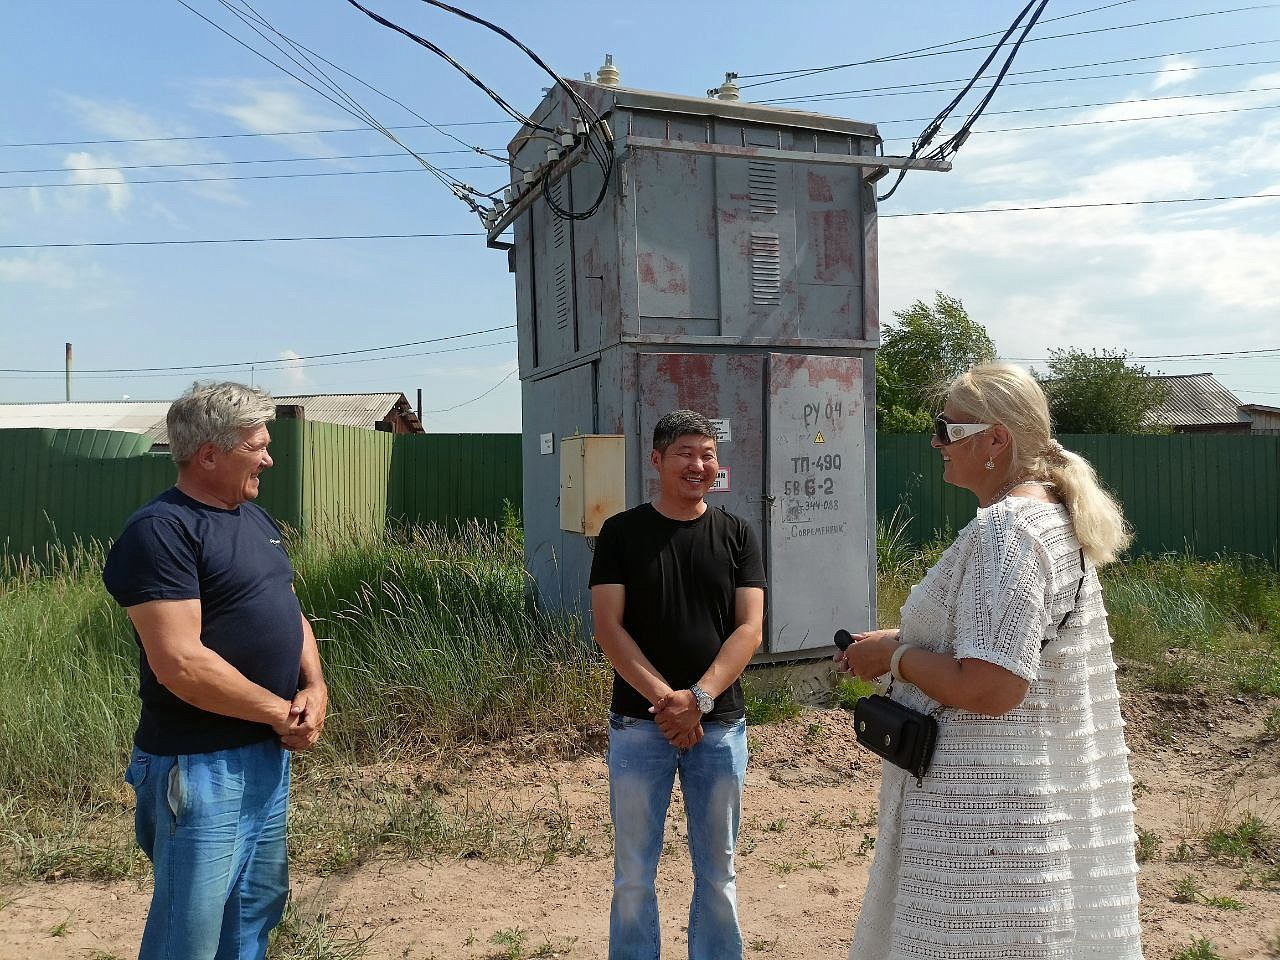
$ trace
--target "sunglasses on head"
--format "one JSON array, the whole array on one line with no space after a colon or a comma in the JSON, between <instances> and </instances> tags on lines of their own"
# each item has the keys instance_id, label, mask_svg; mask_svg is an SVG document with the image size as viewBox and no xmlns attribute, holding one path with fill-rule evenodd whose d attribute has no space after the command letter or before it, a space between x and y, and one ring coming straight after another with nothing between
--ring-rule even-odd
<instances>
[{"instance_id":1,"label":"sunglasses on head","mask_svg":"<svg viewBox=\"0 0 1280 960\"><path fill-rule=\"evenodd\" d=\"M980 433L990 428L992 424L974 423L953 423L944 416L938 415L934 421L934 435L940 445L945 446L960 440Z\"/></svg>"}]
</instances>

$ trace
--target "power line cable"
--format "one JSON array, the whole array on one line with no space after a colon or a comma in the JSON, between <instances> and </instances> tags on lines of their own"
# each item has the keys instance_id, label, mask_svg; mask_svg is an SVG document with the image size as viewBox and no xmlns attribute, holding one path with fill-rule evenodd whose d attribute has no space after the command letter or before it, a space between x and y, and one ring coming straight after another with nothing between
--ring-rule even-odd
<instances>
[{"instance_id":1,"label":"power line cable","mask_svg":"<svg viewBox=\"0 0 1280 960\"><path fill-rule=\"evenodd\" d=\"M400 233L328 235L248 238L79 242L0 244L0 249L54 249L143 246L183 246L217 244L331 241L473 237L487 235L479 232L454 232L450 233ZM924 211L878 215L878 219L885 219L1078 209L1274 199L1280 198L1280 192L1251 194L1066 204L1047 204L953 210Z\"/></svg>"},{"instance_id":2,"label":"power line cable","mask_svg":"<svg viewBox=\"0 0 1280 960\"><path fill-rule=\"evenodd\" d=\"M440 170L405 144L331 80L326 78L328 87L338 92L339 99L307 80L238 37L193 7L184 0L175 1L237 43L315 92L334 105L380 132L405 150L452 193L474 210L478 210L478 206L468 193L474 191L452 175ZM314 77L317 73L302 68ZM278 45L268 39L278 50ZM296 63L296 58L289 57ZM325 79L317 82L326 83Z\"/></svg>"},{"instance_id":3,"label":"power line cable","mask_svg":"<svg viewBox=\"0 0 1280 960\"><path fill-rule=\"evenodd\" d=\"M332 366L341 366L380 361L400 360L474 350L514 344L516 339L492 342L382 357L369 357L350 360L331 361L306 365L306 370ZM77 371L76 378L101 382L146 380L156 378L188 378L194 375L189 372L163 372L132 374L84 374ZM51 380L65 378L65 370L57 373L33 375L10 375L0 372L0 380ZM248 372L265 375L287 372L290 368L286 365ZM296 360L289 359L280 362L287 364ZM240 373L247 372L242 368L237 368Z\"/></svg>"},{"instance_id":4,"label":"power line cable","mask_svg":"<svg viewBox=\"0 0 1280 960\"><path fill-rule=\"evenodd\" d=\"M229 166L263 164L331 162L370 159L389 159L403 157L402 151L362 154L333 155L312 157L286 157L255 159L190 161L180 162L132 164L115 164L75 167L31 168L0 170L0 175L98 171L109 170L173 169L178 168ZM450 149L446 150L418 151L425 154L464 154L472 151L463 149Z\"/></svg>"},{"instance_id":5,"label":"power line cable","mask_svg":"<svg viewBox=\"0 0 1280 960\"><path fill-rule=\"evenodd\" d=\"M1280 193L1259 193L1259 194L1140 200L1029 205L942 211L925 211L908 213L880 214L879 219L905 218L931 216L945 216L1038 211L1106 208L1193 203L1200 202L1223 202L1227 201L1280 198Z\"/></svg>"},{"instance_id":6,"label":"power line cable","mask_svg":"<svg viewBox=\"0 0 1280 960\"><path fill-rule=\"evenodd\" d=\"M264 137L307 136L354 133L380 132L366 126L356 127L342 127L307 130L186 135L178 136L138 138L111 138L87 140L67 140L0 143L2 148L23 148L108 145L148 143L160 143L231 139L244 139ZM392 130L410 130L431 127L448 127L508 125L514 121L508 119L494 120L462 121L433 124L404 124L387 127Z\"/></svg>"},{"instance_id":7,"label":"power line cable","mask_svg":"<svg viewBox=\"0 0 1280 960\"><path fill-rule=\"evenodd\" d=\"M423 411L424 414L435 414L453 411L482 399L495 391L509 380L518 372L518 367L509 372L500 380L486 391L466 401L444 408Z\"/></svg>"},{"instance_id":8,"label":"power line cable","mask_svg":"<svg viewBox=\"0 0 1280 960\"><path fill-rule=\"evenodd\" d=\"M64 183L20 184L0 184L0 189L32 189L52 187L102 186L159 183L219 182L241 180L345 176L391 173L422 173L423 169L416 167L383 170L313 171L303 173L156 179L83 181ZM174 168L265 163L288 163L390 158L402 156L399 152L386 153L343 155L314 158L280 158L250 160L79 167L41 168L26 170L0 170L0 176L30 173L75 173L116 170ZM1158 97L1147 97L991 111L986 116L998 116L1185 100L1280 91L1280 87L1263 87L1209 92L1187 93ZM1125 122L1205 115L1210 115L1219 111L1154 116L1149 118L1114 118L1110 120L1091 122ZM506 163L441 166L441 170L489 169L495 170ZM931 118L897 118L877 121L877 125L923 122ZM1007 132L1026 129L1043 129L1073 124L1055 124L1025 128L1008 128L1004 130L973 131L977 133ZM469 153L465 150L437 151L437 153ZM1269 105L1251 109L1274 109Z\"/></svg>"},{"instance_id":9,"label":"power line cable","mask_svg":"<svg viewBox=\"0 0 1280 960\"><path fill-rule=\"evenodd\" d=\"M429 172L419 167L378 170L335 171L316 171L288 173L232 175L228 176L160 178L129 180L108 180L31 184L0 184L0 190L106 186L129 186L151 184L201 183L337 177L388 174L421 174ZM439 167L443 171L485 169L490 170L500 169L499 165L490 163L470 165Z\"/></svg>"},{"instance_id":10,"label":"power line cable","mask_svg":"<svg viewBox=\"0 0 1280 960\"><path fill-rule=\"evenodd\" d=\"M270 364L317 360L407 348L444 342L513 329L514 323L468 332L395 344L294 357L238 361L214 364L199 364L156 367L108 368L91 368L77 371L81 373L141 373L175 371L184 371L188 372L250 366L266 366ZM61 371L50 369L0 368L0 372L17 373L57 373Z\"/></svg>"},{"instance_id":11,"label":"power line cable","mask_svg":"<svg viewBox=\"0 0 1280 960\"><path fill-rule=\"evenodd\" d=\"M983 75L1005 43L1036 4L1036 0L1029 0L991 50L972 77L943 109L926 126L912 144L907 161L915 160L941 130L944 123L978 80ZM945 159L948 151L955 152L967 137L969 129L993 96L1010 67L1023 42L1047 6L1048 0L1039 0L1039 4L1030 17L985 96L962 124L958 133L929 154L930 158ZM879 203L890 199L903 181L910 166L909 162L899 170L896 178L887 192L877 197Z\"/></svg>"},{"instance_id":12,"label":"power line cable","mask_svg":"<svg viewBox=\"0 0 1280 960\"><path fill-rule=\"evenodd\" d=\"M427 126L446 137L453 140L466 149L494 159L505 160L483 148L473 145L451 133L441 125L436 124L400 100L354 74L313 50L287 37L271 25L254 10L254 15L266 26L297 49L303 51L342 73L371 91L403 109ZM252 11L252 6L245 0L241 0L244 6Z\"/></svg>"},{"instance_id":13,"label":"power line cable","mask_svg":"<svg viewBox=\"0 0 1280 960\"><path fill-rule=\"evenodd\" d=\"M1015 127L996 128L971 132L977 135L1066 128L1120 123L1145 122L1179 118L1187 118L1272 110L1280 108L1280 104L1272 104L1252 107L1243 107L1139 117L1114 118L1084 121L1076 121L1053 124L1031 125ZM885 142L893 142L906 138L891 138Z\"/></svg>"},{"instance_id":14,"label":"power line cable","mask_svg":"<svg viewBox=\"0 0 1280 960\"><path fill-rule=\"evenodd\" d=\"M780 79L765 82L771 83L853 66L872 64L910 58L914 55L926 53L930 51L951 52L944 49L959 44L1001 36L1001 31L991 32L933 44L865 61L825 67L805 68L750 74L738 74L741 79L752 79L762 77L776 77ZM1070 19L1105 10L1113 7L1125 5L1134 0L1120 0L1113 3L1051 18L1045 21L1047 23ZM747 88L764 84L746 84Z\"/></svg>"},{"instance_id":15,"label":"power line cable","mask_svg":"<svg viewBox=\"0 0 1280 960\"><path fill-rule=\"evenodd\" d=\"M459 232L335 235L291 236L279 237L158 240L77 242L29 244L0 244L0 249L55 249L97 247L182 246L225 244L354 240L443 238L458 237L482 237L487 235L482 232Z\"/></svg>"},{"instance_id":16,"label":"power line cable","mask_svg":"<svg viewBox=\"0 0 1280 960\"><path fill-rule=\"evenodd\" d=\"M741 89L776 83L853 67L905 60L911 60L986 49L982 46L937 49L950 44L936 44L931 47L865 60L819 67L803 68L759 74L739 74L741 78L762 77L772 77L755 83L741 84ZM1060 34L1053 34L1036 37L1027 42L1037 42L1118 31L1193 19L1276 8L1280 3L1264 4L1203 12ZM1076 16L1107 8L1101 7L1079 12ZM997 34L984 34L983 39ZM968 41L958 40L950 43L962 43Z\"/></svg>"},{"instance_id":17,"label":"power line cable","mask_svg":"<svg viewBox=\"0 0 1280 960\"><path fill-rule=\"evenodd\" d=\"M438 0L421 0L425 3L494 32L518 48L553 79L579 111L583 131L580 136L576 130L571 134L575 147L581 145L592 155L601 170L601 185L595 200L584 210L576 211L563 207L552 193L549 163L540 179L542 197L554 216L569 220L585 220L596 213L606 198L613 175L613 142L612 133L590 104L534 51L507 30L485 19ZM401 34L463 69L432 42L373 12L355 0L347 0L350 4L380 24ZM525 127L551 134L557 131L535 123L524 116ZM492 98L498 95L483 86Z\"/></svg>"},{"instance_id":18,"label":"power line cable","mask_svg":"<svg viewBox=\"0 0 1280 960\"><path fill-rule=\"evenodd\" d=\"M958 88L953 87L939 88L941 84L964 83L964 77L951 79L886 85L764 99L751 102L762 104L771 104L844 98L844 95L861 94L882 96L915 93L950 92ZM1071 70L1180 57L1235 48L1280 43L1280 39L1266 39L1172 52L1023 70L1010 72L1007 76L1027 76L1044 73L1055 73ZM1030 81L1008 81L1008 86L1141 76L1185 70L1204 70L1231 67L1271 65L1278 61L1272 60L1217 64L1193 65L1185 67L1162 68L1154 71L1135 71L1071 78L1047 78Z\"/></svg>"}]
</instances>

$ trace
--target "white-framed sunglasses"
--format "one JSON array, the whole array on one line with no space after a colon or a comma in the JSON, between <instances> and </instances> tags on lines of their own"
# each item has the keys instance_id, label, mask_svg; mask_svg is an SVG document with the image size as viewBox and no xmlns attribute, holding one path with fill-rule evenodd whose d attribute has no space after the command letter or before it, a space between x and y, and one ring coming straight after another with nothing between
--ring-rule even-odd
<instances>
[{"instance_id":1,"label":"white-framed sunglasses","mask_svg":"<svg viewBox=\"0 0 1280 960\"><path fill-rule=\"evenodd\" d=\"M991 428L992 424L976 423L953 423L944 416L939 415L934 420L934 434L940 445L946 446L952 443L980 433Z\"/></svg>"}]
</instances>

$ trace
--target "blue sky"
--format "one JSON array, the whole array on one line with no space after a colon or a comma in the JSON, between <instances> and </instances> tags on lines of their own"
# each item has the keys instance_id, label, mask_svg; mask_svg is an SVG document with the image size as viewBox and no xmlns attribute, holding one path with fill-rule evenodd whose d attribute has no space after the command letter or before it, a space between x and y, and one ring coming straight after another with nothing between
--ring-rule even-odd
<instances>
[{"instance_id":1,"label":"blue sky","mask_svg":"<svg viewBox=\"0 0 1280 960\"><path fill-rule=\"evenodd\" d=\"M432 432L519 430L520 416L512 330L321 361L279 361L453 336L514 323L513 283L504 258L476 237L140 246L40 247L49 244L476 231L475 217L425 172L356 173L408 169L414 162L393 156L396 146L374 132L277 135L360 125L172 0L119 4L68 0L57 4L6 4L0 14L5 121L0 140L0 341L6 368L54 373L0 372L0 401L61 400L63 342L76 345L75 399L169 399L197 372L103 374L94 370L266 361L215 372L284 392L425 391ZM1006 357L1035 359L1058 347L1126 349L1138 356L1191 354L1192 358L1143 361L1167 374L1212 371L1248 402L1280 405L1280 352L1232 358L1202 356L1212 352L1280 347L1280 201L1274 199L936 216L894 214L1280 193L1280 5L1221 1L1133 0L1101 9L1104 0L1054 0L949 174L913 173L881 208L881 316L942 290L960 298ZM612 52L626 86L699 95L732 70L749 74L870 59L1001 30L1021 3L833 2L587 4L572 0L472 1L468 8L509 28L563 74L578 78ZM451 67L338 0L255 0L255 9L284 33L441 125L470 145L500 149L514 131L497 108ZM976 50L850 68L744 89L744 98L839 96L792 101L797 107L878 123L889 153L899 153L982 59ZM522 110L532 110L548 78L495 35L414 0L369 0L369 6L438 43ZM410 144L444 168L489 163L434 130L405 131ZM419 122L410 114L339 74L345 88L385 125ZM280 58L216 0L187 1L237 36ZM454 171L484 191L501 185L501 166ZM923 83L917 92L866 89Z\"/></svg>"}]
</instances>

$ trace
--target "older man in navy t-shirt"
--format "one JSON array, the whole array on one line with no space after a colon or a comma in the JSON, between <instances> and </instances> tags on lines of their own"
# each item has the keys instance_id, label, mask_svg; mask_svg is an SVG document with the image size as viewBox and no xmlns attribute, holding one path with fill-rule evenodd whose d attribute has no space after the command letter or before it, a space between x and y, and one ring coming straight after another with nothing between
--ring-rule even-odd
<instances>
[{"instance_id":1,"label":"older man in navy t-shirt","mask_svg":"<svg viewBox=\"0 0 1280 960\"><path fill-rule=\"evenodd\" d=\"M321 734L328 702L315 637L293 591L293 571L274 520L255 504L261 471L270 466L268 423L275 409L267 394L235 383L195 385L172 405L167 420L171 451L178 464L178 483L135 513L110 551L103 576L107 588L132 619L140 646L140 721L126 778L137 794L136 829L139 844L154 864L155 886L139 959L262 960L270 931L280 921L288 891L285 823L289 784L289 750L308 750Z\"/></svg>"}]
</instances>

